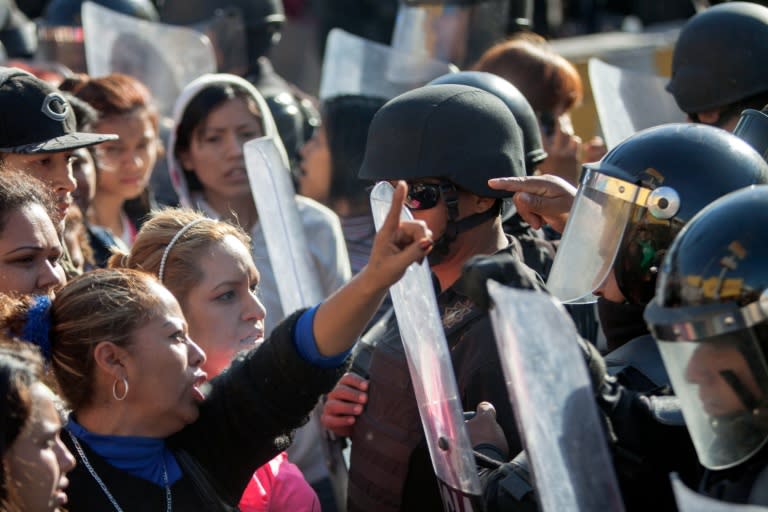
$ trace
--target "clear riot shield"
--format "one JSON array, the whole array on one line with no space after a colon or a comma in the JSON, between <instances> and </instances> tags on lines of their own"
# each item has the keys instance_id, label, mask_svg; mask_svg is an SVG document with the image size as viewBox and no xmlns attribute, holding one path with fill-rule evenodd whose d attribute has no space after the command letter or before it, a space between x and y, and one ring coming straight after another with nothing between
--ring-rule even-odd
<instances>
[{"instance_id":1,"label":"clear riot shield","mask_svg":"<svg viewBox=\"0 0 768 512\"><path fill-rule=\"evenodd\" d=\"M509 19L509 0L401 0L392 37L392 47L400 52L416 56L432 58L465 66L475 61L487 48L504 39Z\"/></svg>"},{"instance_id":2,"label":"clear riot shield","mask_svg":"<svg viewBox=\"0 0 768 512\"><path fill-rule=\"evenodd\" d=\"M203 74L216 72L216 59L212 45L208 37L192 29L156 23L121 14L91 2L85 2L82 7L82 21L88 73L93 76L103 76L115 72L125 73L138 79L148 87L161 114L170 116L176 98L187 83Z\"/></svg>"},{"instance_id":3,"label":"clear riot shield","mask_svg":"<svg viewBox=\"0 0 768 512\"><path fill-rule=\"evenodd\" d=\"M406 271L401 280L390 288L390 292L407 358L411 377L430 454L439 484L445 510L458 512L475 510L477 498L481 492L472 450L464 425L463 414L447 343L434 292L429 266L426 260L421 264L414 263ZM379 182L371 192L371 204L375 223L378 230L384 221L391 204L393 189L389 183ZM404 209L402 218L411 219L410 212Z\"/></svg>"},{"instance_id":4,"label":"clear riot shield","mask_svg":"<svg viewBox=\"0 0 768 512\"><path fill-rule=\"evenodd\" d=\"M268 136L258 138L245 143L244 150L247 172L252 193L257 209L259 218L270 220L261 224L267 244L267 250L275 275L280 277L277 282L281 303L286 316L299 309L315 305L323 299L322 288L308 249L306 238L296 205L294 188L290 178L285 152L279 139Z\"/></svg>"},{"instance_id":5,"label":"clear riot shield","mask_svg":"<svg viewBox=\"0 0 768 512\"><path fill-rule=\"evenodd\" d=\"M209 38L215 54L218 72L234 74L244 76L248 70L247 41L245 23L240 10L233 7L222 7L215 12L212 18L194 24L189 27L201 32Z\"/></svg>"},{"instance_id":6,"label":"clear riot shield","mask_svg":"<svg viewBox=\"0 0 768 512\"><path fill-rule=\"evenodd\" d=\"M610 149L626 138L643 129L662 124L684 122L686 117L676 104L672 95L665 90L667 79L651 74L625 69L608 64L592 57L589 61L589 77L598 116L606 146Z\"/></svg>"},{"instance_id":7,"label":"clear riot shield","mask_svg":"<svg viewBox=\"0 0 768 512\"><path fill-rule=\"evenodd\" d=\"M326 46L319 92L319 98L322 100L340 95L361 95L390 99L400 94L423 85L437 77L458 70L448 63L422 56L400 52L388 46L353 35L338 28L334 28L329 33Z\"/></svg>"},{"instance_id":8,"label":"clear riot shield","mask_svg":"<svg viewBox=\"0 0 768 512\"><path fill-rule=\"evenodd\" d=\"M768 512L768 508L762 506L738 504L722 502L697 493L687 487L680 479L677 474L673 473L670 477L677 505L679 512Z\"/></svg>"},{"instance_id":9,"label":"clear riot shield","mask_svg":"<svg viewBox=\"0 0 768 512\"><path fill-rule=\"evenodd\" d=\"M623 504L589 378L576 340L577 334L575 327L565 311L554 299L544 293L510 288L488 280L488 291L494 305L491 314L499 354L520 431L531 467L541 511L623 512Z\"/></svg>"},{"instance_id":10,"label":"clear riot shield","mask_svg":"<svg viewBox=\"0 0 768 512\"><path fill-rule=\"evenodd\" d=\"M295 192L290 177L285 150L279 138L269 136L255 139L245 143L243 147L249 182L259 217L269 221L261 223L267 245L267 252L275 275L280 277L277 282L282 308L287 315L299 309L315 305L323 299L322 288L309 252L305 235L295 200ZM347 470L339 444L331 434L323 429L320 422L321 407L319 404L314 410L308 423L299 429L290 455L298 462L303 458L309 458L318 441L322 444L322 454L325 458L338 505L345 503L347 479Z\"/></svg>"}]
</instances>

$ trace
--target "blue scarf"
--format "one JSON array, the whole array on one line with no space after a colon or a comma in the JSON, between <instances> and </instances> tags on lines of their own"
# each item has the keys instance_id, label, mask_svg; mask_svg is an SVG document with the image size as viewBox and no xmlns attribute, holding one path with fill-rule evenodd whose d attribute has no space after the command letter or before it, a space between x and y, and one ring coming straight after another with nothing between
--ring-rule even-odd
<instances>
[{"instance_id":1,"label":"blue scarf","mask_svg":"<svg viewBox=\"0 0 768 512\"><path fill-rule=\"evenodd\" d=\"M164 439L134 436L123 436L101 435L89 432L75 421L71 414L66 427L79 441L87 444L92 450L113 466L135 476L149 481L164 488L163 471L163 460L167 469L169 486L173 484L182 478L182 472L172 452L166 447Z\"/></svg>"}]
</instances>

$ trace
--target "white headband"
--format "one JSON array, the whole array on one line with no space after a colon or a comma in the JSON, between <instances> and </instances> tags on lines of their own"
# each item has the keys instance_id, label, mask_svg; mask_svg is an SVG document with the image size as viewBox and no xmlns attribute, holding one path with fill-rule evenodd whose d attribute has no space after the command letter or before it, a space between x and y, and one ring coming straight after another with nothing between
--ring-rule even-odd
<instances>
[{"instance_id":1,"label":"white headband","mask_svg":"<svg viewBox=\"0 0 768 512\"><path fill-rule=\"evenodd\" d=\"M190 222L181 228L174 236L168 244L165 249L162 256L160 264L158 276L160 283L163 283L164 272L167 258L171 249L173 246L183 234L195 225L202 221L207 219L203 218L199 218Z\"/></svg>"}]
</instances>

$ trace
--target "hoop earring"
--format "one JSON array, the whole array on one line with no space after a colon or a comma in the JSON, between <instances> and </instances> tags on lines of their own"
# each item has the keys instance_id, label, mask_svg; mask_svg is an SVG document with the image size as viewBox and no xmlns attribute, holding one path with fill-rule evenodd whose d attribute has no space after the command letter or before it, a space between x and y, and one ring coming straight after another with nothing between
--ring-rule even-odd
<instances>
[{"instance_id":1,"label":"hoop earring","mask_svg":"<svg viewBox=\"0 0 768 512\"><path fill-rule=\"evenodd\" d=\"M122 396L118 396L117 391L117 387L119 380L117 379L113 382L112 393L115 400L120 401L125 400L129 390L129 385L127 379L123 378L122 380L125 390Z\"/></svg>"}]
</instances>

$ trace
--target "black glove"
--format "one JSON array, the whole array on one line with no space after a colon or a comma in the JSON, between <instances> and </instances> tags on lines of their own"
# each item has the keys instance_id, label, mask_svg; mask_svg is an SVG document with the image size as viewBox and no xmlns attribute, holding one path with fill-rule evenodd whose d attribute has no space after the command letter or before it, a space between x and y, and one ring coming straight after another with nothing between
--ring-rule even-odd
<instances>
[{"instance_id":1,"label":"black glove","mask_svg":"<svg viewBox=\"0 0 768 512\"><path fill-rule=\"evenodd\" d=\"M605 360L594 345L578 336L577 340L584 359L595 396L604 392L604 387L611 384L614 380L607 373Z\"/></svg>"},{"instance_id":2,"label":"black glove","mask_svg":"<svg viewBox=\"0 0 768 512\"><path fill-rule=\"evenodd\" d=\"M463 265L462 273L454 286L455 290L471 299L481 308L487 310L490 306L490 299L488 295L486 284L488 279L492 279L502 284L521 289L545 291L543 281L537 273L525 265L519 258L508 252L503 252L491 255L478 255L471 258Z\"/></svg>"}]
</instances>

